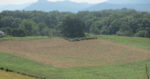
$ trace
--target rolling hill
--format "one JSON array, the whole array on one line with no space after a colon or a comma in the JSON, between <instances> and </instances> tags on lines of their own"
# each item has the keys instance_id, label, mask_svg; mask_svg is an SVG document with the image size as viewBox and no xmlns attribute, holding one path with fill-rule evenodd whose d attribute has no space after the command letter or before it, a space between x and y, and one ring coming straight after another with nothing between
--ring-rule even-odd
<instances>
[{"instance_id":1,"label":"rolling hill","mask_svg":"<svg viewBox=\"0 0 150 79\"><path fill-rule=\"evenodd\" d=\"M23 39L19 38L13 38L13 37L9 40L8 41L9 37L5 37L7 41L4 40L0 42L0 67L7 68L16 72L19 72L27 74L33 75L36 77L44 79L44 78L49 79L146 79L145 66L145 64L148 64L148 68L150 64L150 58L149 60L150 54L149 49L145 48L146 47L150 48L150 44L148 43L150 40L145 38L134 37L130 37L108 36L102 35L97 37L101 38L100 39L86 40L75 42L70 42L65 40L61 38L53 38L49 39L44 37L43 39L34 39L23 37ZM6 73L2 71L2 73L0 70L0 78L1 78L5 79L3 75L1 76L1 74L8 75L9 78L5 78L8 79L14 79L12 78L18 74L10 73ZM143 46L138 48L133 45L138 45ZM19 79L25 79L23 78L19 76ZM1 51L5 51L7 53L1 52ZM139 41L143 41L144 42L139 42ZM116 42L111 42L114 41ZM130 43L129 45L127 44ZM50 50L52 51L47 51ZM43 63L46 62L48 63Z\"/></svg>"}]
</instances>

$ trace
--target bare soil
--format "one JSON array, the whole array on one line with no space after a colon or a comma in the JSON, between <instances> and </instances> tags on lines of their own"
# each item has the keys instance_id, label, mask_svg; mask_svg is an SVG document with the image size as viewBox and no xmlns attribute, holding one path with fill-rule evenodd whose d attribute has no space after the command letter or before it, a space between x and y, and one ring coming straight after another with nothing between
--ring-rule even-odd
<instances>
[{"instance_id":1,"label":"bare soil","mask_svg":"<svg viewBox=\"0 0 150 79\"><path fill-rule=\"evenodd\" d=\"M29 59L45 64L49 64L56 67L63 68L68 68L82 66L94 66L103 65L118 64L122 64L126 63L133 62L150 58L150 50L140 49L142 48L137 48L125 45L115 43L107 40L99 39L90 40L86 40L75 42L70 42L60 38L55 38L51 39L34 40L18 41L1 41L0 44L0 50L1 52L5 52L18 56Z\"/></svg>"}]
</instances>

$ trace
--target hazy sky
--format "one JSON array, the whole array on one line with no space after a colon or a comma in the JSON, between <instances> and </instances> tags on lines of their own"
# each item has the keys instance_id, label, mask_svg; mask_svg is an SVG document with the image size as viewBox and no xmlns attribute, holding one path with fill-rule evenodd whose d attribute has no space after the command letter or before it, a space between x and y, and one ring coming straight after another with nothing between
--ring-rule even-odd
<instances>
[{"instance_id":1,"label":"hazy sky","mask_svg":"<svg viewBox=\"0 0 150 79\"><path fill-rule=\"evenodd\" d=\"M3 5L17 4L19 4L32 3L37 1L39 0L0 0L0 6ZM107 0L68 0L70 1L77 2L81 3L79 2L85 2L95 4L96 3L100 3L105 1ZM54 1L52 2L57 1L65 1L63 0L47 0L50 1Z\"/></svg>"}]
</instances>

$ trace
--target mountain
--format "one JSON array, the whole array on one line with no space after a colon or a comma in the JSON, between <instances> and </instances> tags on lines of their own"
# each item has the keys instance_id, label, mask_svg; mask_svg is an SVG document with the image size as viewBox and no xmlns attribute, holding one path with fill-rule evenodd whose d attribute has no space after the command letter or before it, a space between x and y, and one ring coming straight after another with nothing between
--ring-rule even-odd
<instances>
[{"instance_id":1,"label":"mountain","mask_svg":"<svg viewBox=\"0 0 150 79\"><path fill-rule=\"evenodd\" d=\"M120 4L149 4L150 2L150 0L108 0L107 3Z\"/></svg>"},{"instance_id":2,"label":"mountain","mask_svg":"<svg viewBox=\"0 0 150 79\"><path fill-rule=\"evenodd\" d=\"M57 10L63 12L77 12L89 7L93 5L92 4L84 3L77 3L69 1L62 1L54 2L50 2L46 0L39 0L38 2L34 3L31 5L25 8L24 10L30 11L34 10L43 11L47 11L45 12Z\"/></svg>"},{"instance_id":3,"label":"mountain","mask_svg":"<svg viewBox=\"0 0 150 79\"><path fill-rule=\"evenodd\" d=\"M99 10L114 9L120 9L124 8L133 9L140 11L145 11L150 12L150 0L108 0L105 2L97 4L80 3L72 2L68 0L63 1L51 2L47 1L49 0L38 0L37 2L30 4L15 5L1 6L0 7L0 11L5 10L20 10L31 11L35 10L48 12L51 11L58 10L56 11L67 12L76 12L84 10L95 11Z\"/></svg>"},{"instance_id":4,"label":"mountain","mask_svg":"<svg viewBox=\"0 0 150 79\"><path fill-rule=\"evenodd\" d=\"M114 9L120 9L125 8L130 9L134 9L138 11L143 11L150 12L150 0L108 0L108 1L103 3L97 4L86 9L89 10L94 11L99 10Z\"/></svg>"},{"instance_id":5,"label":"mountain","mask_svg":"<svg viewBox=\"0 0 150 79\"><path fill-rule=\"evenodd\" d=\"M0 6L0 12L4 10L22 10L31 4L21 4L19 5L8 5Z\"/></svg>"}]
</instances>

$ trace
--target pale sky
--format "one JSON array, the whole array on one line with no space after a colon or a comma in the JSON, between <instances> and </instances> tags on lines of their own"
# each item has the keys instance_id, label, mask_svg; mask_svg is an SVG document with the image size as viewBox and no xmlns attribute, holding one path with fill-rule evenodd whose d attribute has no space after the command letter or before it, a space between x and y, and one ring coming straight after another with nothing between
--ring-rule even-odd
<instances>
[{"instance_id":1,"label":"pale sky","mask_svg":"<svg viewBox=\"0 0 150 79\"><path fill-rule=\"evenodd\" d=\"M0 6L3 5L17 4L19 4L32 3L39 1L37 0L0 0ZM79 2L84 2L94 4L104 2L107 0L68 0L70 1L77 2L81 3ZM59 1L65 1L63 0L47 0L50 1L54 2Z\"/></svg>"},{"instance_id":2,"label":"pale sky","mask_svg":"<svg viewBox=\"0 0 150 79\"><path fill-rule=\"evenodd\" d=\"M31 3L38 1L36 0L0 0L0 5L5 5L14 4L18 4Z\"/></svg>"}]
</instances>

